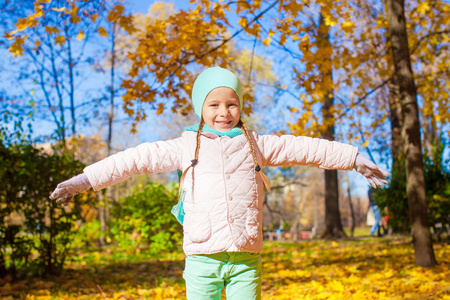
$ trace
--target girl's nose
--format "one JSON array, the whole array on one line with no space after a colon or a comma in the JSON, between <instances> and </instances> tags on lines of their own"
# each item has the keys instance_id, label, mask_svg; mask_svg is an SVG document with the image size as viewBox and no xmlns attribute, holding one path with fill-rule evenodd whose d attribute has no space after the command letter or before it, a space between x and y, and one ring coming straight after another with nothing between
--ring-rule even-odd
<instances>
[{"instance_id":1,"label":"girl's nose","mask_svg":"<svg viewBox=\"0 0 450 300\"><path fill-rule=\"evenodd\" d=\"M225 107L221 107L219 111L219 114L225 116L229 115L228 114L228 109Z\"/></svg>"}]
</instances>

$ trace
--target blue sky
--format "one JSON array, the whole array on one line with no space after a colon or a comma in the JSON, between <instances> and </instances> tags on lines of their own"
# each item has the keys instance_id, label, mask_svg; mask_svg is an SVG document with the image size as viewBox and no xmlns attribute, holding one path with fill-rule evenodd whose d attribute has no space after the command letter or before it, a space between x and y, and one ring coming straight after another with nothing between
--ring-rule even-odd
<instances>
[{"instance_id":1,"label":"blue sky","mask_svg":"<svg viewBox=\"0 0 450 300\"><path fill-rule=\"evenodd\" d=\"M130 126L123 122L115 123L114 128L117 145L116 146L117 150L132 146L142 142L152 142L164 138L168 138L176 136L179 132L163 132L160 128L164 127L164 122L168 122L175 116L168 114L159 117L149 110L147 120L138 125L138 135L132 135L128 133ZM290 115L285 108L289 101L297 101L285 95L280 101L258 112L261 115L254 115L258 118L262 118L262 122L269 125L269 132L275 130L286 129L286 121ZM87 90L87 95L93 95L97 93L106 93L106 91L98 89L98 86L105 86L108 79L107 75L102 77L93 72L84 78L79 77L78 85ZM94 118L89 126L80 126L77 132L87 135L96 134L106 138L106 128L101 126L104 121ZM359 174L352 170L349 174L354 187L353 194L365 195L368 185L364 178ZM128 0L124 2L126 8L134 12L145 13L155 1L148 1ZM52 131L51 122L38 121L34 129L35 134L47 134ZM125 118L121 108L121 101L118 97L115 102L118 103L117 116L119 120ZM177 8L185 8L189 5L187 0L183 1L172 1ZM289 76L289 70L275 66L274 71L278 74L285 74L282 76ZM274 54L273 50L269 51L265 49L258 48L257 51L269 58ZM0 59L12 61L9 55L2 55ZM241 44L246 42L245 35L239 38ZM368 156L362 150L363 155ZM98 51L94 49L90 51ZM279 116L283 114L282 118Z\"/></svg>"}]
</instances>

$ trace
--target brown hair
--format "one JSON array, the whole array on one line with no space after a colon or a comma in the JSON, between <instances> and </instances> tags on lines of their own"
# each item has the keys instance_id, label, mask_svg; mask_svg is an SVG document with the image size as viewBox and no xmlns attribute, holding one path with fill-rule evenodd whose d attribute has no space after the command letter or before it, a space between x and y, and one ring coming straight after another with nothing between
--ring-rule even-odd
<instances>
[{"instance_id":1,"label":"brown hair","mask_svg":"<svg viewBox=\"0 0 450 300\"><path fill-rule=\"evenodd\" d=\"M265 174L263 173L261 168L258 163L256 153L254 141L244 123L240 120L237 126L241 129L249 144L250 150L255 166L255 170L261 176L267 191L270 191L270 183ZM181 194L184 182L184 179L189 168L194 167L198 162L198 157L200 146L201 132L205 123L202 117L201 118L198 129L196 137L196 146L194 158L191 162L190 166L184 170L180 179L179 193Z\"/></svg>"}]
</instances>

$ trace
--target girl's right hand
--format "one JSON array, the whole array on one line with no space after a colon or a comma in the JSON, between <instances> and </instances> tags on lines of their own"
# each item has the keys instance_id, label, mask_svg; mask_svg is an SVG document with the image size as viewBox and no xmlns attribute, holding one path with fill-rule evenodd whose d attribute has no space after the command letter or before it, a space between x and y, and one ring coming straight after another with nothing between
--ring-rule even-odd
<instances>
[{"instance_id":1,"label":"girl's right hand","mask_svg":"<svg viewBox=\"0 0 450 300\"><path fill-rule=\"evenodd\" d=\"M76 195L87 190L92 187L91 183L89 181L87 176L83 173L76 176L57 185L56 189L52 193L49 198L56 201L56 203L62 203L65 207L69 203L72 198Z\"/></svg>"}]
</instances>

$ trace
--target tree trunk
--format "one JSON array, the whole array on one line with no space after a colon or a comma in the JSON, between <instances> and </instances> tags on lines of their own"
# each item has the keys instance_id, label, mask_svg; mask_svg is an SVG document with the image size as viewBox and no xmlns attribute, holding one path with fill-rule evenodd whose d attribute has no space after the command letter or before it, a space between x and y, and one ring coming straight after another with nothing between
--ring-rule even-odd
<instances>
[{"instance_id":1,"label":"tree trunk","mask_svg":"<svg viewBox=\"0 0 450 300\"><path fill-rule=\"evenodd\" d=\"M338 174L337 170L325 170L325 230L322 236L325 237L341 237L345 236L341 221L339 209L339 203ZM320 70L322 74L323 81L322 83L324 87L332 86L333 82L332 73L332 67L331 48L331 44L329 38L329 26L325 24L323 16L321 13L320 18L318 32L318 40L317 44L320 49L324 49L323 53L329 53L329 57L325 57ZM322 110L323 120L328 122L332 120L323 134L323 138L330 140L334 140L335 133L333 109L334 103L333 89L329 89L325 93Z\"/></svg>"},{"instance_id":2,"label":"tree trunk","mask_svg":"<svg viewBox=\"0 0 450 300\"><path fill-rule=\"evenodd\" d=\"M391 144L391 152L393 160L392 167L404 169L403 166L399 165L400 158L403 154L403 143L401 133L402 124L401 109L399 101L399 89L397 81L394 79L388 84L389 88L389 104L390 112L391 134L392 139Z\"/></svg>"},{"instance_id":3,"label":"tree trunk","mask_svg":"<svg viewBox=\"0 0 450 300\"><path fill-rule=\"evenodd\" d=\"M407 194L411 220L412 224L412 234L415 252L415 261L417 265L425 267L435 266L436 262L432 245L432 239L429 224L425 188L422 149L420 135L420 125L417 100L417 92L411 66L410 55L408 44L403 0L387 0L387 6L392 49L396 76L398 81L403 122L402 131L403 144L406 162L407 190Z\"/></svg>"},{"instance_id":4,"label":"tree trunk","mask_svg":"<svg viewBox=\"0 0 450 300\"><path fill-rule=\"evenodd\" d=\"M346 173L347 188L347 192L349 203L351 214L351 236L352 237L354 236L354 232L356 224L355 215L355 211L353 207L352 199L351 194L350 183L347 171Z\"/></svg>"}]
</instances>

